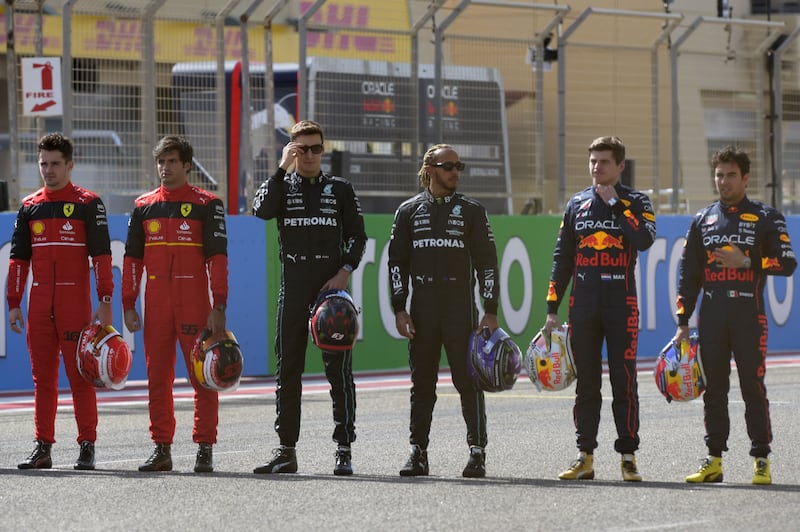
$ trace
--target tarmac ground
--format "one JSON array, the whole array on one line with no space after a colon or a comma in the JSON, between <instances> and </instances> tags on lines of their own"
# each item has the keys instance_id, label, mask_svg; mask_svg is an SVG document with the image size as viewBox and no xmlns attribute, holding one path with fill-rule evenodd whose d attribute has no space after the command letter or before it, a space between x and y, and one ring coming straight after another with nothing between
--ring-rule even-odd
<instances>
[{"instance_id":1,"label":"tarmac ground","mask_svg":"<svg viewBox=\"0 0 800 532\"><path fill-rule=\"evenodd\" d=\"M696 470L706 452L703 440L702 400L668 404L656 389L650 368L640 363L639 385L642 441L637 459L643 483L623 483L613 443L615 435L607 376L603 386L604 398L594 481L559 481L557 476L576 456L572 410L574 386L560 392L539 392L523 373L512 391L487 395L489 441L486 479L465 479L460 475L468 453L458 397L445 371L441 375L429 449L430 477L402 478L397 473L408 457L409 380L407 372L357 375L357 440L353 447L354 476L335 477L330 396L325 379L314 375L304 381L301 438L297 448L300 472L286 475L254 475L252 469L268 460L277 441L274 431L274 378L246 379L235 393L221 395L219 440L214 449L214 473L193 474L196 445L191 442L192 407L190 387L180 381L175 384L177 429L172 451L175 470L168 473L141 473L136 469L152 452L144 383L129 383L125 390L100 392L96 471L75 471L72 466L78 454L75 425L68 393L62 396L57 418L52 470L21 471L16 466L33 448L32 394L0 394L0 509L0 530L149 530L342 530L588 530L647 531L701 529L728 530L787 530L795 528L800 489L800 357L769 357L767 381L774 435L771 486L752 486L752 462L736 372L731 374L729 451L723 456L724 483L688 485L683 478Z\"/></svg>"}]
</instances>

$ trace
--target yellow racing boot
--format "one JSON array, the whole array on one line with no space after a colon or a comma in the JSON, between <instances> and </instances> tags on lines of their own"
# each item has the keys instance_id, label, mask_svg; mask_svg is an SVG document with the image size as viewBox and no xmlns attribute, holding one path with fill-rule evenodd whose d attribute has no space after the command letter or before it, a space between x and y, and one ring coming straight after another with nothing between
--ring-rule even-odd
<instances>
[{"instance_id":1,"label":"yellow racing boot","mask_svg":"<svg viewBox=\"0 0 800 532\"><path fill-rule=\"evenodd\" d=\"M693 483L700 483L723 482L723 472L722 468L721 457L717 457L709 455L703 461L697 472L686 477L686 482Z\"/></svg>"}]
</instances>

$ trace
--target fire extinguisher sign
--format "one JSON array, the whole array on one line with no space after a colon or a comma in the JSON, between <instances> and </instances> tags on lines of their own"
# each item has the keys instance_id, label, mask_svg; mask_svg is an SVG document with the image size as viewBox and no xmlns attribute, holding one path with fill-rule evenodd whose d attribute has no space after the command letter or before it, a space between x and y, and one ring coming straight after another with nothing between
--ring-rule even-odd
<instances>
[{"instance_id":1,"label":"fire extinguisher sign","mask_svg":"<svg viewBox=\"0 0 800 532\"><path fill-rule=\"evenodd\" d=\"M22 85L23 115L28 116L59 116L63 114L63 106L61 76L61 59L57 57L39 57L35 58L21 58L22 74Z\"/></svg>"}]
</instances>

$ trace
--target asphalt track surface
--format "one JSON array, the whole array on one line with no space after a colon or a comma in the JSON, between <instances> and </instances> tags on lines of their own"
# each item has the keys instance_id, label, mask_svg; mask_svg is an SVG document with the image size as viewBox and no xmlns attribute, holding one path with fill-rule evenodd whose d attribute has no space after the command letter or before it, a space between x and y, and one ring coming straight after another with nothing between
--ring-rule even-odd
<instances>
[{"instance_id":1,"label":"asphalt track surface","mask_svg":"<svg viewBox=\"0 0 800 532\"><path fill-rule=\"evenodd\" d=\"M72 465L78 453L74 420L67 394L58 410L52 470L20 471L15 466L30 453L33 427L30 395L0 394L0 531L101 530L278 530L282 531L461 530L797 530L797 508L800 501L800 356L769 356L767 379L774 432L772 463L774 485L762 487L751 485L752 466L736 372L732 372L730 450L723 458L725 483L694 486L683 481L704 455L701 401L667 404L654 385L649 364L640 362L641 450L636 454L644 483L622 482L618 455L613 451L614 429L610 408L610 384L605 380L599 447L595 453L595 481L559 481L556 476L576 456L571 415L574 387L561 392L539 393L523 374L512 391L487 395L489 442L486 479L461 478L468 453L458 399L446 373L442 372L429 449L430 477L402 478L397 473L408 456L408 376L406 372L358 375L358 439L353 448L355 476L334 477L331 407L326 381L315 376L305 380L298 475L254 475L252 469L266 461L277 441L272 426L274 415L274 380L247 380L235 393L222 395L218 444L214 448L215 473L193 474L195 446L191 441L191 392L182 381L175 384L177 429L173 450L173 473L138 473L137 468L151 452L145 389L142 383L131 383L124 391L99 393L100 417L96 472L73 471Z\"/></svg>"}]
</instances>

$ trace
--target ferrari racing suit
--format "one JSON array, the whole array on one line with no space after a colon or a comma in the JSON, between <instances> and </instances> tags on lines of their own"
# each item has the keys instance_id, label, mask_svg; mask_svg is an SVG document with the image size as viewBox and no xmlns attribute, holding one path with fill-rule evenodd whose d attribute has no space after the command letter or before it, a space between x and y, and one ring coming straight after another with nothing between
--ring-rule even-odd
<instances>
[{"instance_id":1,"label":"ferrari racing suit","mask_svg":"<svg viewBox=\"0 0 800 532\"><path fill-rule=\"evenodd\" d=\"M487 439L484 392L475 388L467 372L468 336L479 324L474 292L477 278L486 313L496 314L498 306L497 263L496 247L486 210L480 203L459 193L437 199L426 190L401 204L395 214L388 259L392 307L395 313L405 311L409 292L409 278L413 287L410 314L416 330L414 337L409 343L409 359L412 381L410 423L410 443L427 450L436 394L436 389L442 346L444 346L454 385L460 396L462 413L467 427L467 441L470 446L486 447Z\"/></svg>"},{"instance_id":2,"label":"ferrari racing suit","mask_svg":"<svg viewBox=\"0 0 800 532\"><path fill-rule=\"evenodd\" d=\"M566 206L554 253L554 259L546 301L548 314L555 314L571 280L572 288L569 303L569 322L572 349L577 375L576 395L573 413L578 450L592 454L596 447L602 400L602 347L605 339L613 398L612 407L617 433L614 449L620 453L633 453L639 446L639 412L636 362L639 318L635 278L635 265L638 252L648 249L654 243L656 231L655 217L650 200L646 195L618 182L614 187L619 198L613 207L608 206L591 186L571 198Z\"/></svg>"},{"instance_id":3,"label":"ferrari racing suit","mask_svg":"<svg viewBox=\"0 0 800 532\"><path fill-rule=\"evenodd\" d=\"M209 298L209 284L215 307L226 306L228 291L227 237L223 203L218 197L200 188L185 184L174 191L161 187L138 198L130 218L123 266L122 297L124 311L134 309L139 295L142 276L146 270L143 331L149 395L150 429L152 440L158 444L172 444L175 428L175 422L172 386L175 377L176 341L180 344L189 377L194 389L194 422L192 436L195 443L217 443L218 393L201 386L197 381L191 363L191 352L197 338L206 325L211 309Z\"/></svg>"},{"instance_id":4,"label":"ferrari racing suit","mask_svg":"<svg viewBox=\"0 0 800 532\"><path fill-rule=\"evenodd\" d=\"M302 374L305 368L309 316L323 285L342 268L352 271L357 268L363 255L367 239L359 201L351 184L345 179L324 174L314 178L305 178L294 172L289 175L280 167L273 176L262 183L254 198L253 215L263 219L277 219L280 246L281 284L279 293L275 349L277 361L276 416L274 427L283 446L294 447L299 438L301 410ZM355 426L356 397L352 369L352 350L322 353L326 376L331 386L334 424L333 440L346 447L356 439Z\"/></svg>"},{"instance_id":5,"label":"ferrari racing suit","mask_svg":"<svg viewBox=\"0 0 800 532\"><path fill-rule=\"evenodd\" d=\"M110 241L105 207L98 195L71 183L56 192L44 188L24 198L18 213L11 243L7 295L8 309L20 308L29 270L34 274L28 305L27 336L34 383L34 404L35 439L47 443L55 443L55 416L57 411L59 351L63 354L65 368L71 388L78 431L77 442L96 442L97 406L94 386L79 375L75 355L80 332L91 320L90 274L88 257L92 256L98 299L112 295L113 283Z\"/></svg>"},{"instance_id":6,"label":"ferrari racing suit","mask_svg":"<svg viewBox=\"0 0 800 532\"><path fill-rule=\"evenodd\" d=\"M681 262L677 304L678 325L687 326L697 303L701 288L703 292L698 318L699 341L706 382L704 398L705 440L710 455L719 457L726 450L730 427L728 400L731 351L736 362L742 396L745 404L745 420L751 443L750 456L765 457L769 454L772 435L767 394L764 381L768 330L763 294L767 275L791 276L797 264L783 216L774 208L745 197L738 205L726 205L718 201L706 207L695 216L688 230ZM750 268L724 268L717 265L712 253L718 249L732 244L738 246L752 262Z\"/></svg>"}]
</instances>

